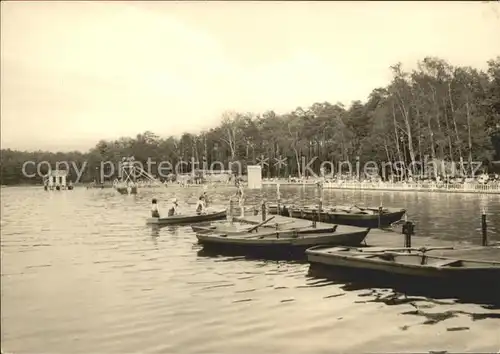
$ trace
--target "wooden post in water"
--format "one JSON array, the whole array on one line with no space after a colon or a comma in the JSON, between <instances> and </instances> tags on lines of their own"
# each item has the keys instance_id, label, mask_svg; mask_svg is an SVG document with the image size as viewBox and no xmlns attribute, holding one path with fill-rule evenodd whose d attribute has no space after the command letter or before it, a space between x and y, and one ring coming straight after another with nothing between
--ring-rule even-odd
<instances>
[{"instance_id":1,"label":"wooden post in water","mask_svg":"<svg viewBox=\"0 0 500 354\"><path fill-rule=\"evenodd\" d=\"M321 214L323 207L323 190L321 182L318 182L317 187L318 185L319 193L319 197L317 215L317 221L320 222L321 222Z\"/></svg>"},{"instance_id":2,"label":"wooden post in water","mask_svg":"<svg viewBox=\"0 0 500 354\"><path fill-rule=\"evenodd\" d=\"M378 228L381 229L381 219L383 208L381 204L378 208Z\"/></svg>"},{"instance_id":3,"label":"wooden post in water","mask_svg":"<svg viewBox=\"0 0 500 354\"><path fill-rule=\"evenodd\" d=\"M321 197L318 204L318 221L321 222L321 214L323 206L323 201Z\"/></svg>"},{"instance_id":4,"label":"wooden post in water","mask_svg":"<svg viewBox=\"0 0 500 354\"><path fill-rule=\"evenodd\" d=\"M316 228L317 226L317 219L319 218L316 216L320 214L315 215L314 209L313 208L311 215L312 225L311 223L312 228Z\"/></svg>"},{"instance_id":5,"label":"wooden post in water","mask_svg":"<svg viewBox=\"0 0 500 354\"><path fill-rule=\"evenodd\" d=\"M262 221L265 221L266 219L266 203L264 199L262 202L261 208L262 212L261 211L262 217Z\"/></svg>"},{"instance_id":6,"label":"wooden post in water","mask_svg":"<svg viewBox=\"0 0 500 354\"><path fill-rule=\"evenodd\" d=\"M234 202L233 198L230 198L229 214L229 218L230 224L233 224L234 206Z\"/></svg>"},{"instance_id":7,"label":"wooden post in water","mask_svg":"<svg viewBox=\"0 0 500 354\"><path fill-rule=\"evenodd\" d=\"M483 208L482 217L481 215L482 233L482 245L484 246L488 246L488 242L487 227L486 213L484 209Z\"/></svg>"},{"instance_id":8,"label":"wooden post in water","mask_svg":"<svg viewBox=\"0 0 500 354\"><path fill-rule=\"evenodd\" d=\"M411 237L414 233L414 224L410 221L405 221L402 228L402 232L405 236L405 240L404 245L405 248L411 248Z\"/></svg>"},{"instance_id":9,"label":"wooden post in water","mask_svg":"<svg viewBox=\"0 0 500 354\"><path fill-rule=\"evenodd\" d=\"M277 185L276 183L277 200L277 215L280 216L281 214L280 191L280 184L278 183Z\"/></svg>"}]
</instances>

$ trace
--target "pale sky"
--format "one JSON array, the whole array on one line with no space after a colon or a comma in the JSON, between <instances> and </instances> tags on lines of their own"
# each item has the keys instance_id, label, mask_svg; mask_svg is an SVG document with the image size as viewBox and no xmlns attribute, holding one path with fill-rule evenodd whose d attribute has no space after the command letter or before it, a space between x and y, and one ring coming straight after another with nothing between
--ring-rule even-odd
<instances>
[{"instance_id":1,"label":"pale sky","mask_svg":"<svg viewBox=\"0 0 500 354\"><path fill-rule=\"evenodd\" d=\"M163 136L199 131L217 125L224 110L260 112L272 109L280 113L324 101L349 103L353 100L365 100L373 88L384 86L390 81L389 66L400 61L409 69L426 56L438 56L454 64L486 68L486 61L500 55L500 3L444 2L204 2L84 2L42 1L30 2L8 1L1 4L1 148L66 150L91 148L101 138L110 139L137 134L149 130Z\"/></svg>"}]
</instances>

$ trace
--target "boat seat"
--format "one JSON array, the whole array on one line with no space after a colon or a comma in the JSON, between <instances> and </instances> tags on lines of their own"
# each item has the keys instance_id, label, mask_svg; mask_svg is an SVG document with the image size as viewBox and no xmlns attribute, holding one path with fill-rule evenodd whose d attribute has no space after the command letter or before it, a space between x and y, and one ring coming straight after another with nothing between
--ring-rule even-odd
<instances>
[{"instance_id":1,"label":"boat seat","mask_svg":"<svg viewBox=\"0 0 500 354\"><path fill-rule=\"evenodd\" d=\"M429 264L428 265L436 267L441 267L448 266L459 265L461 262L461 260L456 260L444 259L437 262Z\"/></svg>"}]
</instances>

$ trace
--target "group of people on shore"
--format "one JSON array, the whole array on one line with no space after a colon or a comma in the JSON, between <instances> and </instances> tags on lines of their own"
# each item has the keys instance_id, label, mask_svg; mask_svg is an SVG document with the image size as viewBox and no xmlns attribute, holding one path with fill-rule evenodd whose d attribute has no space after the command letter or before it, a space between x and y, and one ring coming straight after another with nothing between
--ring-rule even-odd
<instances>
[{"instance_id":1,"label":"group of people on shore","mask_svg":"<svg viewBox=\"0 0 500 354\"><path fill-rule=\"evenodd\" d=\"M208 196L205 190L199 197L195 207L195 211L198 215L206 212L208 204ZM177 198L173 198L167 212L167 216L170 217L176 215L179 207L179 204ZM151 217L156 218L160 218L160 212L157 199L153 197L152 201L151 212ZM236 183L237 190L235 195L238 199L239 205L242 206L244 197L243 187L241 183Z\"/></svg>"}]
</instances>

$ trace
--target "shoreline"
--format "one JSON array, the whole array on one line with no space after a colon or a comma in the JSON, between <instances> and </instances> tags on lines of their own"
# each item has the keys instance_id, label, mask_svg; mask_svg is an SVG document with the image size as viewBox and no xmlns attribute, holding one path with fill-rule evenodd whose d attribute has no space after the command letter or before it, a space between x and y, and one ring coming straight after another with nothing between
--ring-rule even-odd
<instances>
[{"instance_id":1,"label":"shoreline","mask_svg":"<svg viewBox=\"0 0 500 354\"><path fill-rule=\"evenodd\" d=\"M324 189L338 190L381 191L415 192L457 193L474 194L500 194L500 184L491 185L483 184L444 184L440 185L434 184L425 184L421 185L413 184L385 183L364 183L360 182L352 183L353 182L340 184L330 182L326 182L322 184ZM289 182L285 180L281 181L262 181L262 185L273 186L273 185L292 186L316 186L316 182Z\"/></svg>"},{"instance_id":2,"label":"shoreline","mask_svg":"<svg viewBox=\"0 0 500 354\"><path fill-rule=\"evenodd\" d=\"M386 191L409 192L423 192L475 194L500 195L500 184L491 185L483 184L454 184L445 185L429 184L419 185L415 184L383 183L378 184L374 183L363 183L359 182L353 183L345 183L341 184L329 182L323 183L323 189L335 190L364 191ZM286 180L279 180L275 181L262 181L262 186L292 186L313 187L317 185L316 181L300 182L290 182ZM43 184L19 184L17 185L2 185L1 188L43 188ZM80 183L74 185L74 188L80 188L85 187L88 189L108 189L113 187L113 185L91 186ZM182 185L173 184L166 187L180 186L184 188L191 187L203 187L210 184L196 184ZM138 186L144 188L160 187L158 186ZM231 184L221 183L215 185L222 185L226 186Z\"/></svg>"}]
</instances>

